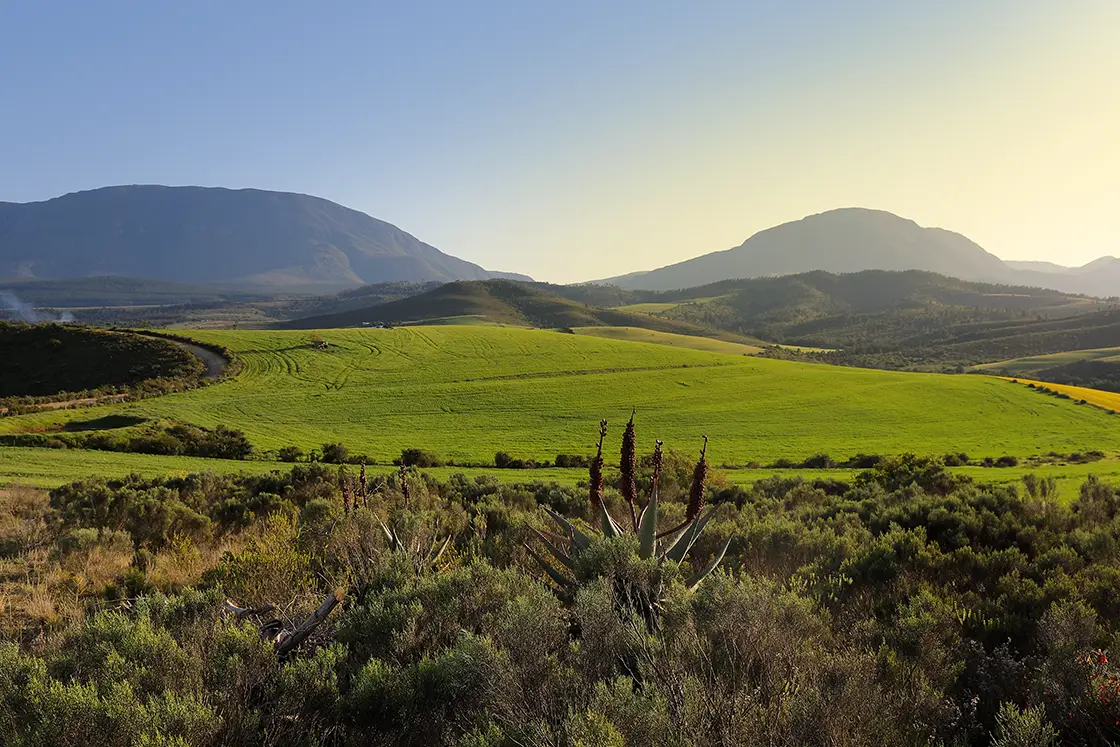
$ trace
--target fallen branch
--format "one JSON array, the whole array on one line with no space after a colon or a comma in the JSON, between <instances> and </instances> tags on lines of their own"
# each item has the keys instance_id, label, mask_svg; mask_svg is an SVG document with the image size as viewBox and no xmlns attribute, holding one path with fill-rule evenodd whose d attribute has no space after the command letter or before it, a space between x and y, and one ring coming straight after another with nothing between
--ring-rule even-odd
<instances>
[{"instance_id":1,"label":"fallen branch","mask_svg":"<svg viewBox=\"0 0 1120 747\"><path fill-rule=\"evenodd\" d=\"M330 613L342 600L345 594L340 590L336 590L327 596L317 609L302 623L291 631L282 631L277 637L274 644L279 655L285 655L294 649L308 637L318 625L322 623Z\"/></svg>"},{"instance_id":2,"label":"fallen branch","mask_svg":"<svg viewBox=\"0 0 1120 747\"><path fill-rule=\"evenodd\" d=\"M238 606L230 600L226 599L222 611L227 614L232 615L236 619L240 620L250 616L261 615L265 614L274 610L275 606L271 604L266 604L260 607L254 608L243 608Z\"/></svg>"}]
</instances>

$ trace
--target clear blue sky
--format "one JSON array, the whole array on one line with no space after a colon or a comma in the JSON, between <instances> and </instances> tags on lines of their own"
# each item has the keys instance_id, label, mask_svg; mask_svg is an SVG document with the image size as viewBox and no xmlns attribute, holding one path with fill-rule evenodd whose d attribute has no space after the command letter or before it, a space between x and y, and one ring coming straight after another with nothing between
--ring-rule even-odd
<instances>
[{"instance_id":1,"label":"clear blue sky","mask_svg":"<svg viewBox=\"0 0 1120 747\"><path fill-rule=\"evenodd\" d=\"M756 230L831 208L856 205L884 209L964 233L1002 257L1080 262L1120 250L1120 95L1120 3L1115 0L947 0L936 2L777 0L770 2L407 2L69 2L0 0L0 200L29 201L119 183L195 184L287 190L319 195L385 219L448 252L496 269L524 271L544 280L573 281L657 266L740 243Z\"/></svg>"}]
</instances>

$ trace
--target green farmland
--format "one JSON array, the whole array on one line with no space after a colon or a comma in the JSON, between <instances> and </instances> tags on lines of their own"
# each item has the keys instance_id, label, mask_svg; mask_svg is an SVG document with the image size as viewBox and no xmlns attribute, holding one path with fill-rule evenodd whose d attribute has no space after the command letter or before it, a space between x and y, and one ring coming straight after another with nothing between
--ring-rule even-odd
<instances>
[{"instance_id":1,"label":"green farmland","mask_svg":"<svg viewBox=\"0 0 1120 747\"><path fill-rule=\"evenodd\" d=\"M489 463L499 449L521 458L552 459L558 453L585 454L592 450L600 417L613 422L612 448L631 409L637 407L643 448L651 448L655 436L673 448L694 450L707 433L713 463L739 465L827 453L838 460L860 452L881 454L966 452L973 457L1120 449L1120 420L1097 408L1045 396L1010 382L988 377L904 373L769 360L539 330L450 326L313 331L199 331L195 338L228 346L245 365L236 379L205 388L126 404L0 418L0 433L46 432L112 415L173 420L208 427L223 424L243 430L259 451L294 445L307 449L336 441L385 463L412 446L461 462ZM324 351L311 346L317 338L330 344Z\"/></svg>"},{"instance_id":2,"label":"green farmland","mask_svg":"<svg viewBox=\"0 0 1120 747\"><path fill-rule=\"evenodd\" d=\"M731 355L746 355L761 352L763 348L757 345L750 345L713 338L679 334L641 328L616 326L575 327L575 334L587 335L617 340L650 343Z\"/></svg>"},{"instance_id":3,"label":"green farmland","mask_svg":"<svg viewBox=\"0 0 1120 747\"><path fill-rule=\"evenodd\" d=\"M973 370L982 372L1003 373L1009 375L1030 376L1051 368L1081 361L1120 362L1120 347L1074 350L1002 361L974 366Z\"/></svg>"}]
</instances>

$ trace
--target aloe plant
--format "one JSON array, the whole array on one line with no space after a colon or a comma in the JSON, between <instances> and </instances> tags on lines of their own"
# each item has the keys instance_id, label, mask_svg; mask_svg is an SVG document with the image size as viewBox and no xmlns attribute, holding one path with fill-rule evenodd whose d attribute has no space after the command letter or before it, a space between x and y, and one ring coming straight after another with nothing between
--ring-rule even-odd
<instances>
[{"instance_id":1,"label":"aloe plant","mask_svg":"<svg viewBox=\"0 0 1120 747\"><path fill-rule=\"evenodd\" d=\"M653 460L653 476L649 499L639 512L635 510L636 490L634 479L634 428L632 415L624 437L621 466L624 497L631 509L631 529L624 528L609 512L602 497L602 448L608 422L601 421L597 454L590 467L590 499L600 525L599 532L586 533L574 523L547 506L543 508L560 529L560 534L533 529L546 552L564 569L574 575L570 578L527 543L525 547L547 575L563 589L577 585L575 574L580 554L591 545L595 537L612 538L632 533L638 539L638 555L643 560L655 559L659 565L668 563L681 564L713 515L714 507L704 511L704 493L708 467L706 459L707 436L694 472L684 522L658 534L657 529L659 516L658 487L662 462L662 442L657 440ZM710 562L685 582L694 590L721 562L730 543L730 539Z\"/></svg>"}]
</instances>

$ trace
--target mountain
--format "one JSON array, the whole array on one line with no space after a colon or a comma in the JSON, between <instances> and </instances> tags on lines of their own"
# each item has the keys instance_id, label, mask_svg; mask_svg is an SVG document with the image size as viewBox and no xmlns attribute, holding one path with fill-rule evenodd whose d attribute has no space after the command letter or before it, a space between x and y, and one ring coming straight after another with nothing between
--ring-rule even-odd
<instances>
[{"instance_id":1,"label":"mountain","mask_svg":"<svg viewBox=\"0 0 1120 747\"><path fill-rule=\"evenodd\" d=\"M460 323L481 322L545 328L567 328L597 326L615 326L638 327L657 331L717 338L737 342L752 342L732 333L650 315L595 307L551 294L549 285L503 280L452 282L423 293L361 309L300 319L278 325L283 328L318 329L383 324L456 322Z\"/></svg>"},{"instance_id":2,"label":"mountain","mask_svg":"<svg viewBox=\"0 0 1120 747\"><path fill-rule=\"evenodd\" d=\"M1120 261L1107 257L1090 264L1092 271L1083 273L1047 263L1006 263L965 236L944 229L923 227L912 221L884 211L855 208L845 208L814 215L755 233L739 246L645 272L632 273L600 281L627 289L668 290L698 286L730 278L751 278L788 275L819 270L835 273L851 273L866 270L923 270L969 280L1051 288L1067 292L1106 296L1120 295Z\"/></svg>"},{"instance_id":3,"label":"mountain","mask_svg":"<svg viewBox=\"0 0 1120 747\"><path fill-rule=\"evenodd\" d=\"M1011 260L1004 262L1006 266L1016 270L1035 272L1062 274L1075 274L1078 268L1073 268L1046 261L1017 261Z\"/></svg>"},{"instance_id":4,"label":"mountain","mask_svg":"<svg viewBox=\"0 0 1120 747\"><path fill-rule=\"evenodd\" d=\"M1081 266L1069 267L1046 261L1005 261L1005 265L1013 269L1034 272L1082 276L1090 275L1096 273L1117 273L1120 268L1120 259L1110 256L1099 258Z\"/></svg>"},{"instance_id":5,"label":"mountain","mask_svg":"<svg viewBox=\"0 0 1120 747\"><path fill-rule=\"evenodd\" d=\"M243 189L135 185L100 188L33 203L0 203L0 277L55 279L115 275L190 283L222 281L281 286L349 286L388 281L424 282L523 276L494 272L444 253L395 226L324 199L300 194Z\"/></svg>"}]
</instances>

